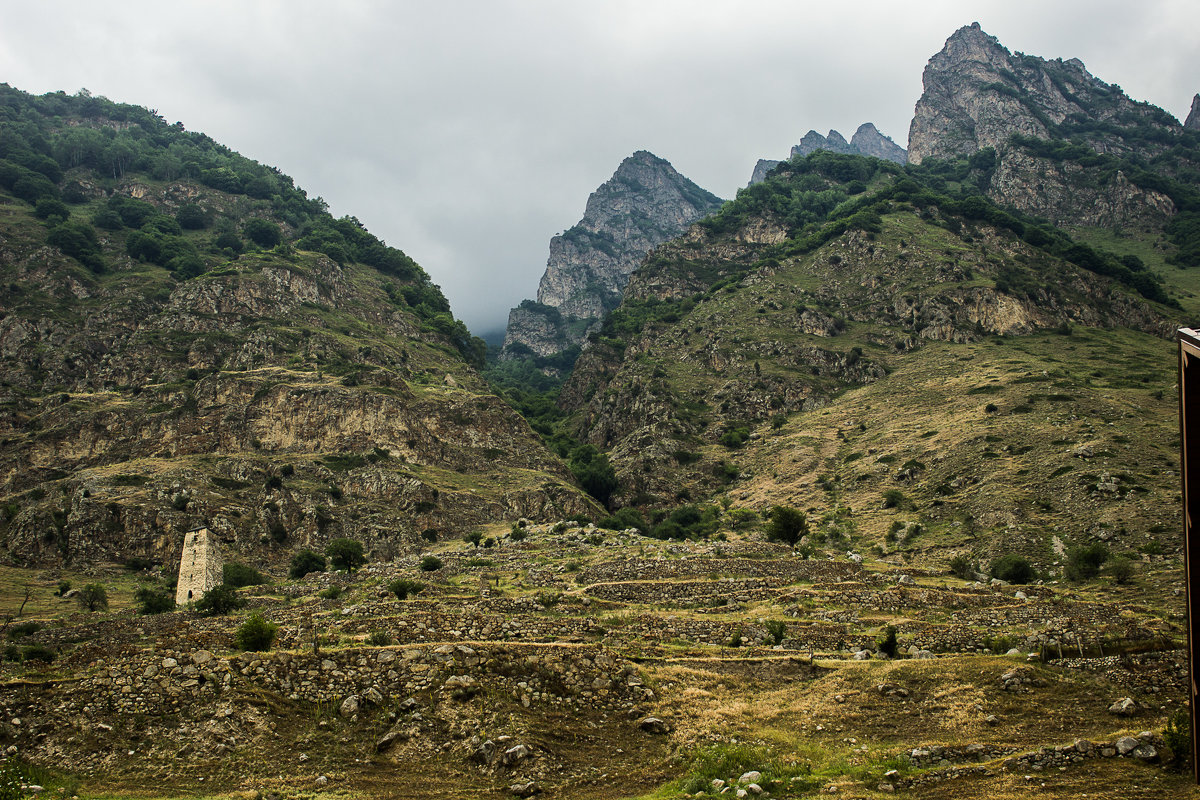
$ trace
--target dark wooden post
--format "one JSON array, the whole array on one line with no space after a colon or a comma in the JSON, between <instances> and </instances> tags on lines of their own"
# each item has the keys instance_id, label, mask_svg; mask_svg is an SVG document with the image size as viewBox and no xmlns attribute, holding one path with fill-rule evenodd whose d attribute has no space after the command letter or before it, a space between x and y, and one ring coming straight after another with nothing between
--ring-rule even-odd
<instances>
[{"instance_id":1,"label":"dark wooden post","mask_svg":"<svg viewBox=\"0 0 1200 800\"><path fill-rule=\"evenodd\" d=\"M1179 386L1182 496L1185 555L1185 581L1189 670L1189 706L1191 729L1193 776L1200 784L1200 759L1198 755L1200 724L1198 681L1197 670L1200 665L1200 603L1200 332L1187 328L1178 329L1179 355Z\"/></svg>"}]
</instances>

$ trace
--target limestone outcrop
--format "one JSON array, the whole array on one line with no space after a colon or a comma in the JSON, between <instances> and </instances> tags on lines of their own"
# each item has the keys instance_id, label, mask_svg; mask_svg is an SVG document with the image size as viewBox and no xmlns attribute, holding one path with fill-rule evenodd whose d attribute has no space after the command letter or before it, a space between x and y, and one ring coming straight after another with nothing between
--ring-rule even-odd
<instances>
[{"instance_id":1,"label":"limestone outcrop","mask_svg":"<svg viewBox=\"0 0 1200 800\"><path fill-rule=\"evenodd\" d=\"M1200 129L1200 94L1196 94L1193 99L1190 111L1185 121L1184 126L1190 129Z\"/></svg>"},{"instance_id":2,"label":"limestone outcrop","mask_svg":"<svg viewBox=\"0 0 1200 800\"><path fill-rule=\"evenodd\" d=\"M511 311L504 346L508 358L534 355L547 358L582 343L605 313L618 305L630 274L652 248L682 233L690 224L714 211L723 201L681 175L666 161L644 150L625 158L611 178L590 195L583 218L568 230L552 238L546 270L540 282L536 303L528 301Z\"/></svg>"},{"instance_id":3,"label":"limestone outcrop","mask_svg":"<svg viewBox=\"0 0 1200 800\"><path fill-rule=\"evenodd\" d=\"M927 158L944 159L970 155L986 147L1001 148L1014 133L1048 139L1054 127L1081 116L1093 122L1137 123L1164 128L1172 127L1165 114L1153 106L1131 100L1117 85L1111 85L1091 75L1078 58L1049 60L1010 51L975 23L955 31L940 52L930 59L923 74L924 91L917 104L910 127L908 160L917 165ZM1119 152L1129 146L1117 141L1106 140L1101 151Z\"/></svg>"}]
</instances>

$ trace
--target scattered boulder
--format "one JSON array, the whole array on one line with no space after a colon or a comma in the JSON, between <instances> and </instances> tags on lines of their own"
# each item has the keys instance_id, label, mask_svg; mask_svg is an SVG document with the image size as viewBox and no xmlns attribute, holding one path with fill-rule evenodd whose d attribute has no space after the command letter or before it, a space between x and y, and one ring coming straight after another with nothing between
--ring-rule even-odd
<instances>
[{"instance_id":1,"label":"scattered boulder","mask_svg":"<svg viewBox=\"0 0 1200 800\"><path fill-rule=\"evenodd\" d=\"M511 767L516 765L527 758L531 755L531 751L525 744L519 744L504 751L500 758L501 765L505 767Z\"/></svg>"},{"instance_id":2,"label":"scattered boulder","mask_svg":"<svg viewBox=\"0 0 1200 800\"><path fill-rule=\"evenodd\" d=\"M524 783L515 783L509 786L509 791L515 796L523 798L527 798L542 792L535 782L529 781Z\"/></svg>"},{"instance_id":3,"label":"scattered boulder","mask_svg":"<svg viewBox=\"0 0 1200 800\"><path fill-rule=\"evenodd\" d=\"M396 726L381 737L376 743L376 751L380 753L387 752L396 742L408 740L409 736L407 732L399 726Z\"/></svg>"},{"instance_id":4,"label":"scattered boulder","mask_svg":"<svg viewBox=\"0 0 1200 800\"><path fill-rule=\"evenodd\" d=\"M339 708L339 714L344 717L350 717L356 714L359 709L359 704L358 697L354 695L349 695L344 699Z\"/></svg>"},{"instance_id":5,"label":"scattered boulder","mask_svg":"<svg viewBox=\"0 0 1200 800\"><path fill-rule=\"evenodd\" d=\"M665 735L669 733L670 727L665 721L660 718L652 716L649 716L642 719L638 722L638 727L644 732L656 735Z\"/></svg>"},{"instance_id":6,"label":"scattered boulder","mask_svg":"<svg viewBox=\"0 0 1200 800\"><path fill-rule=\"evenodd\" d=\"M1131 697L1125 697L1109 705L1108 712L1115 715L1125 717L1133 716L1137 712L1138 708L1137 704Z\"/></svg>"}]
</instances>

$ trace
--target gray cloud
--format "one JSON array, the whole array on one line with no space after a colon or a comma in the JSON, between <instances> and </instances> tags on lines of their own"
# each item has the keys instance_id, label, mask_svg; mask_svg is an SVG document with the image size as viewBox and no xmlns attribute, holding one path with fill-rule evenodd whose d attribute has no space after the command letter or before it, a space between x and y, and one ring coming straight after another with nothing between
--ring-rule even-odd
<instances>
[{"instance_id":1,"label":"gray cloud","mask_svg":"<svg viewBox=\"0 0 1200 800\"><path fill-rule=\"evenodd\" d=\"M119 101L142 104L293 176L312 195L323 195L336 215L354 214L376 233L416 258L444 288L457 314L479 333L502 326L509 307L534 294L550 236L578 220L588 194L634 149L650 149L707 189L729 198L744 184L757 157L781 157L807 130L837 128L848 136L864 120L904 144L924 65L956 28L975 20L1010 48L1045 57L1080 57L1097 76L1181 117L1200 85L1199 7L1190 0L1147 2L860 2L850 5L785 2L686 2L650 0L590 3L445 0L441 2L126 2L115 4L45 0L1 3L0 80L30 92L87 89Z\"/></svg>"}]
</instances>

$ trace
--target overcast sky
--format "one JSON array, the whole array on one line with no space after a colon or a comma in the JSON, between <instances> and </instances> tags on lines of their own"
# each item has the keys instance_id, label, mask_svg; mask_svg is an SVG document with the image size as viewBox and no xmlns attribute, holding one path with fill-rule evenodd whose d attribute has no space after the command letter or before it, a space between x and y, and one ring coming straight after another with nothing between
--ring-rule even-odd
<instances>
[{"instance_id":1,"label":"overcast sky","mask_svg":"<svg viewBox=\"0 0 1200 800\"><path fill-rule=\"evenodd\" d=\"M1183 119L1200 84L1200 6L1196 0L1068 0L820 3L716 0L395 2L278 0L116 2L0 0L0 81L32 93L86 89L115 101L141 104L292 176L311 196L322 195L335 215L355 215L373 232L419 261L448 295L454 311L479 335L504 326L509 307L535 294L551 237L578 221L588 196L631 151L649 149L708 190L728 199L746 182L758 157L782 158L807 130L839 129L847 138L866 120L904 146L925 63L957 28L977 20L1011 50L1052 58L1081 58L1093 74Z\"/></svg>"}]
</instances>

